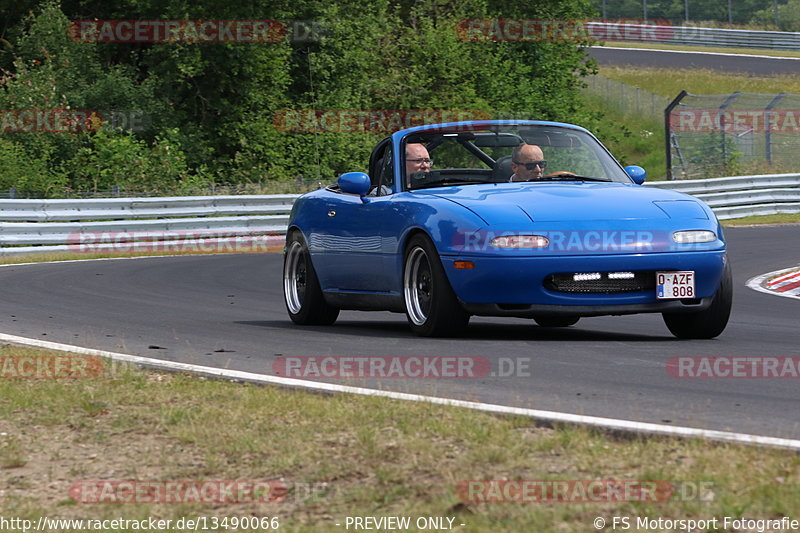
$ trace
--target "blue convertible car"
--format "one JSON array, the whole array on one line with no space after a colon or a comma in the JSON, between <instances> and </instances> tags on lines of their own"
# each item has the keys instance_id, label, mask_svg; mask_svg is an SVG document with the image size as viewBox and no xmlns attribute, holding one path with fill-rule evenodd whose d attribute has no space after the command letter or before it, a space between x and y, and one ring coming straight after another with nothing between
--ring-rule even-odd
<instances>
[{"instance_id":1,"label":"blue convertible car","mask_svg":"<svg viewBox=\"0 0 800 533\"><path fill-rule=\"evenodd\" d=\"M567 327L588 316L661 313L669 330L680 338L711 338L720 334L727 324L732 300L732 282L722 230L713 212L702 202L682 193L641 186L646 174L640 167L622 167L596 138L582 127L556 122L491 120L428 125L400 130L377 144L370 157L368 173L351 172L340 175L337 184L301 196L294 204L288 228L283 271L285 302L290 317L297 324L333 324L341 310L386 310L405 313L412 331L421 336L458 335L472 315L526 317L545 327Z\"/></svg>"}]
</instances>

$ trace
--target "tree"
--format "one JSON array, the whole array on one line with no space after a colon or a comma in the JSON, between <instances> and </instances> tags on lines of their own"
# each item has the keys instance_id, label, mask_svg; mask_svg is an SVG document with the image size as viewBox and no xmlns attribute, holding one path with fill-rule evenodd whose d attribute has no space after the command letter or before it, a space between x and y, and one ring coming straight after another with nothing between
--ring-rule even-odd
<instances>
[{"instance_id":1,"label":"tree","mask_svg":"<svg viewBox=\"0 0 800 533\"><path fill-rule=\"evenodd\" d=\"M132 110L147 118L136 131L84 131L67 134L33 133L13 137L5 159L43 161L60 186L76 189L99 189L115 184L165 190L190 183L289 180L299 176L327 181L342 171L365 168L371 146L388 130L406 126L366 127L364 131L327 131L317 126L294 132L279 120L289 111L303 111L313 117L328 110L403 116L405 111L428 110L464 111L505 118L539 118L583 122L593 120L581 109L580 77L594 68L585 59L586 40L551 38L545 40L467 39L458 30L469 19L581 20L593 15L587 0L549 0L523 4L509 0L365 0L359 3L332 3L325 0L247 0L224 3L213 0L63 0L45 0L31 16L10 8L9 45L12 59L0 84L0 109ZM287 38L269 43L226 42L222 43L160 42L114 43L77 42L66 35L69 20L99 19L190 20L270 19L284 22L289 33L299 20L318 31L320 39ZM169 166L152 163L169 152Z\"/></svg>"}]
</instances>

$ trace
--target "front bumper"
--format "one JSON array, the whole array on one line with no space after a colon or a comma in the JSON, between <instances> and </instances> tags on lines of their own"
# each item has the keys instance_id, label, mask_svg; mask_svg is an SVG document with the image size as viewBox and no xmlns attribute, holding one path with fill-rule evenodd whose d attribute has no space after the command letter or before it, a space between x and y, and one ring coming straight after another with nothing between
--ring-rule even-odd
<instances>
[{"instance_id":1,"label":"front bumper","mask_svg":"<svg viewBox=\"0 0 800 533\"><path fill-rule=\"evenodd\" d=\"M725 251L605 255L601 256L515 257L467 256L442 256L442 262L455 293L466 309L475 315L512 316L532 316L544 314L570 314L584 316L657 312L698 311L707 308L721 281L726 260ZM544 279L553 274L561 273L635 271L681 271L690 270L695 272L695 298L690 300L658 300L654 291L615 293L567 293L546 289ZM456 269L454 265L456 261L473 261L474 269Z\"/></svg>"}]
</instances>

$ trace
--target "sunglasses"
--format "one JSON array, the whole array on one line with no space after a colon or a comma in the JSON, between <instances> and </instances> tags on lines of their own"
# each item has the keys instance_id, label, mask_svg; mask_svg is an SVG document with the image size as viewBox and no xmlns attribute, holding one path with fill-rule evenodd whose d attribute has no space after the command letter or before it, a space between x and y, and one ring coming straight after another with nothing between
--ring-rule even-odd
<instances>
[{"instance_id":1,"label":"sunglasses","mask_svg":"<svg viewBox=\"0 0 800 533\"><path fill-rule=\"evenodd\" d=\"M535 167L538 166L543 170L547 165L547 160L542 160L540 161L536 161L528 162L524 163L516 161L512 161L513 163L518 165L523 166L528 170L534 170Z\"/></svg>"}]
</instances>

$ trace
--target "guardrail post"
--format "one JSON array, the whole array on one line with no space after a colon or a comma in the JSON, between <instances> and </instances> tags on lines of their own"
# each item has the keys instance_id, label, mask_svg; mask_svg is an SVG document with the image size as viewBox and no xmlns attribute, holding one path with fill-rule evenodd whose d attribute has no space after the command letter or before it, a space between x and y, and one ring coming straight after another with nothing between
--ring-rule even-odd
<instances>
[{"instance_id":1,"label":"guardrail post","mask_svg":"<svg viewBox=\"0 0 800 533\"><path fill-rule=\"evenodd\" d=\"M17 190L15 187L11 187L9 190L9 198L12 199L16 199L17 195Z\"/></svg>"},{"instance_id":2,"label":"guardrail post","mask_svg":"<svg viewBox=\"0 0 800 533\"><path fill-rule=\"evenodd\" d=\"M664 110L665 132L666 164L666 172L668 180L673 180L672 165L671 127L671 113L676 106L680 103L683 98L689 94L686 90L682 90L678 95Z\"/></svg>"}]
</instances>

